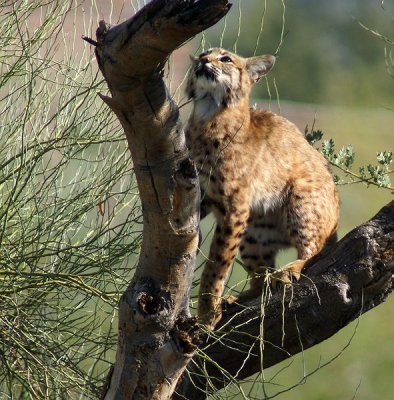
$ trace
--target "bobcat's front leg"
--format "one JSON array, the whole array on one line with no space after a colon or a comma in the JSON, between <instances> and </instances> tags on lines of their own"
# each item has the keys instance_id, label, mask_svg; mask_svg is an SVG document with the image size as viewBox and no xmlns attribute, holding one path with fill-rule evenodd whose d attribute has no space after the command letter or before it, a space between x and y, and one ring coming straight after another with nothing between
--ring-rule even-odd
<instances>
[{"instance_id":1,"label":"bobcat's front leg","mask_svg":"<svg viewBox=\"0 0 394 400\"><path fill-rule=\"evenodd\" d=\"M231 266L238 250L242 236L246 229L249 211L244 204L237 207L234 206L228 209L214 210L217 217L217 225L210 249L209 258L204 268L201 278L198 308L198 315L201 322L209 329L213 330L218 321L221 319L221 300L226 280Z\"/></svg>"}]
</instances>

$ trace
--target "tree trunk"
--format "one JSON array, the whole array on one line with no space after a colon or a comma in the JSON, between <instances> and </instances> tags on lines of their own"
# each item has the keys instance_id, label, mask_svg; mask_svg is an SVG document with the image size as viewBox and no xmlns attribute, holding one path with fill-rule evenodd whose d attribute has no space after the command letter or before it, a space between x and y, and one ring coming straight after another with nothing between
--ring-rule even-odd
<instances>
[{"instance_id":1,"label":"tree trunk","mask_svg":"<svg viewBox=\"0 0 394 400\"><path fill-rule=\"evenodd\" d=\"M193 161L189 159L177 106L171 98L162 79L162 68L172 51L197 33L214 24L228 12L230 5L227 0L153 0L132 18L110 29L102 20L96 33L98 40L84 39L95 46L98 64L109 86L111 97L101 96L118 117L124 129L132 157L143 209L143 240L139 262L134 277L119 303L119 326L118 345L115 364L108 375L107 384L103 392L103 399L170 399L187 364L193 356L195 362L190 370L193 375L184 374L173 399L205 399L209 391L222 388L230 382L224 372L243 378L316 344L332 335L359 315L382 302L393 289L393 224L394 202L387 206L371 221L351 232L331 250L314 258L306 271L308 279L303 279L284 294L273 293L245 304L228 307L214 335L202 340L204 352L215 362L203 364L203 359L194 354L199 342L197 326L188 309L189 293L193 277L198 236L199 183ZM200 373L203 366L214 386L208 390L206 375Z\"/></svg>"},{"instance_id":2,"label":"tree trunk","mask_svg":"<svg viewBox=\"0 0 394 400\"><path fill-rule=\"evenodd\" d=\"M267 294L263 299L257 298L245 304L228 307L214 335L203 339L204 358L195 356L191 367L181 380L173 399L205 399L210 392L218 390L230 383L229 375L242 379L282 361L327 339L365 312L382 303L393 290L394 256L394 200L368 222L354 229L333 247L314 258L304 272L306 276L286 291L285 296L281 293Z\"/></svg>"},{"instance_id":3,"label":"tree trunk","mask_svg":"<svg viewBox=\"0 0 394 400\"><path fill-rule=\"evenodd\" d=\"M189 293L192 282L198 238L199 212L199 187L197 173L193 162L189 159L177 106L170 96L162 78L162 68L173 50L187 40L215 23L226 14L230 7L226 0L195 1L173 0L153 0L132 18L119 25L109 28L102 20L96 33L97 41L85 38L90 43L96 46L95 51L99 67L105 78L112 96L100 96L116 114L125 132L132 158L143 210L143 239L139 262L134 277L119 303L119 322L118 345L115 365L109 374L103 396L104 400L117 399L170 399L178 379L197 347L197 328L195 319L191 318L188 307Z\"/></svg>"}]
</instances>

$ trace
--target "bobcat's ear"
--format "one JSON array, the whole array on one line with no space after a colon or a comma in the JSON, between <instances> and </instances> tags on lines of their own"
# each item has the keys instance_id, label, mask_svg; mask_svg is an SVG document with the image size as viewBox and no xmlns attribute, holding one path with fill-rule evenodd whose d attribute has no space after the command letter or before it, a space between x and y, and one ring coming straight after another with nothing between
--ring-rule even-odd
<instances>
[{"instance_id":1,"label":"bobcat's ear","mask_svg":"<svg viewBox=\"0 0 394 400\"><path fill-rule=\"evenodd\" d=\"M250 78L253 83L257 82L261 77L265 75L271 70L275 63L276 58L272 55L263 55L261 56L253 57L246 59L246 68Z\"/></svg>"}]
</instances>

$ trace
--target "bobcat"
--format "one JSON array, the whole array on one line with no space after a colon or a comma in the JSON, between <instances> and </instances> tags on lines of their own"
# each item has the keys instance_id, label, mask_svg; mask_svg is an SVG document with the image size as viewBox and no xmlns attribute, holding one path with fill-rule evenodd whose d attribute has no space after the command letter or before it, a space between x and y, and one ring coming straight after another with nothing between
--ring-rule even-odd
<instances>
[{"instance_id":1,"label":"bobcat","mask_svg":"<svg viewBox=\"0 0 394 400\"><path fill-rule=\"evenodd\" d=\"M193 59L187 85L187 94L193 101L193 108L186 129L186 138L191 154L197 165L202 190L201 219L212 211L217 223L208 258L201 277L198 310L199 320L212 330L221 317L221 298L228 272L239 249L245 270L250 274L250 289L240 295L243 300L258 296L262 290L264 280L261 275L275 267L275 257L279 250L294 245L298 252L298 260L273 273L275 280L287 285L293 278L298 279L306 261L319 252L327 243L335 240L339 214L339 198L325 158L307 142L300 131L288 120L269 111L249 109L249 98L252 85L271 70L276 59L272 55L244 58L220 48L212 48Z\"/></svg>"}]
</instances>

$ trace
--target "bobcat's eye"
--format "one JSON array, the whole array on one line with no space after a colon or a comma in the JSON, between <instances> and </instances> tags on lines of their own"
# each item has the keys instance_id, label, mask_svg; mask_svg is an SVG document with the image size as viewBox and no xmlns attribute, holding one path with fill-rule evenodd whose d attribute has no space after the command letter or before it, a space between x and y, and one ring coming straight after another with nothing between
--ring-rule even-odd
<instances>
[{"instance_id":1,"label":"bobcat's eye","mask_svg":"<svg viewBox=\"0 0 394 400\"><path fill-rule=\"evenodd\" d=\"M220 59L221 62L226 63L231 63L232 61L232 59L228 56L222 56Z\"/></svg>"}]
</instances>

